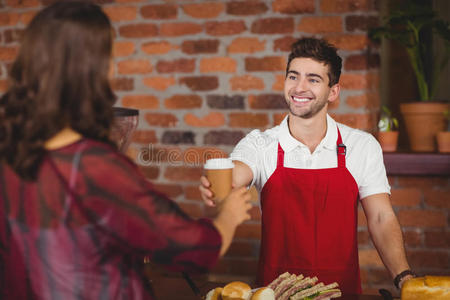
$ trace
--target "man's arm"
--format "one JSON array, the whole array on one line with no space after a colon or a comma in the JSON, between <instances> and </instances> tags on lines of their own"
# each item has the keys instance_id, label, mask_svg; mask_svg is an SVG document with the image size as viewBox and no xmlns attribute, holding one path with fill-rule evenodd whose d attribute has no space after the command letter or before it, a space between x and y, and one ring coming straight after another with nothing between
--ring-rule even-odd
<instances>
[{"instance_id":1,"label":"man's arm","mask_svg":"<svg viewBox=\"0 0 450 300\"><path fill-rule=\"evenodd\" d=\"M400 226L391 204L389 196L387 193L382 193L369 196L361 200L368 224L368 229L374 244L384 264L393 278L403 271L409 269L404 247L402 233Z\"/></svg>"}]
</instances>

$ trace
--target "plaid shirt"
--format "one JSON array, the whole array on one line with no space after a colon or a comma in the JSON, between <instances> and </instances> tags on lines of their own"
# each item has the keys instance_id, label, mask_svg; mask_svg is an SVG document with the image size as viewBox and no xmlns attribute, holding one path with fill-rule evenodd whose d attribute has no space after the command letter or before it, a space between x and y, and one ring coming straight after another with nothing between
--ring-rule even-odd
<instances>
[{"instance_id":1,"label":"plaid shirt","mask_svg":"<svg viewBox=\"0 0 450 300\"><path fill-rule=\"evenodd\" d=\"M24 182L8 167L0 165L0 299L109 299L153 299L151 289L144 273L143 259L146 255L155 263L162 264L175 271L199 272L207 271L216 263L222 239L210 221L205 219L193 220L183 213L175 203L155 190L132 162L109 146L92 140L84 139L75 143L48 153L40 168L38 179L34 182Z\"/></svg>"}]
</instances>

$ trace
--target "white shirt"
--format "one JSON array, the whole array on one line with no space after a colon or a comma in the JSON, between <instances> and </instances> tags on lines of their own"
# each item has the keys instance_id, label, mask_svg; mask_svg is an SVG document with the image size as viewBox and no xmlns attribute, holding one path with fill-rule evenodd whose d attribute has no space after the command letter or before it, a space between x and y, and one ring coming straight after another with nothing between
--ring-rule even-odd
<instances>
[{"instance_id":1,"label":"white shirt","mask_svg":"<svg viewBox=\"0 0 450 300\"><path fill-rule=\"evenodd\" d=\"M249 166L253 173L253 180L251 184L261 190L276 168L277 160L278 141L284 152L284 166L289 168L310 169L335 168L337 164L336 144L337 138L337 126L339 128L343 142L346 146L346 166L358 185L360 199L379 193L390 193L390 188L384 167L382 150L376 139L370 134L360 130L351 128L345 125L336 122L327 114L327 133L312 154L308 147L294 138L289 131L287 117L277 126L262 132L258 130L253 130L237 144L230 156L232 160L240 161Z\"/></svg>"}]
</instances>

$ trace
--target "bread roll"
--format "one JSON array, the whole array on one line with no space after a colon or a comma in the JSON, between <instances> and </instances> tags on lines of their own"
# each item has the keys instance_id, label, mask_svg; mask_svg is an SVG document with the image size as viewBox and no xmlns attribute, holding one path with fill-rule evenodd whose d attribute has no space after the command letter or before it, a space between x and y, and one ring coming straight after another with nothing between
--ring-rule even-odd
<instances>
[{"instance_id":1,"label":"bread roll","mask_svg":"<svg viewBox=\"0 0 450 300\"><path fill-rule=\"evenodd\" d=\"M431 299L436 300L446 300L450 299L450 276L427 276L421 277L413 278L405 282L402 287L401 296L401 300L427 300Z\"/></svg>"},{"instance_id":2,"label":"bread roll","mask_svg":"<svg viewBox=\"0 0 450 300\"><path fill-rule=\"evenodd\" d=\"M250 298L251 292L251 287L247 284L243 282L237 281L235 281L228 284L223 288L222 293L222 300L247 300Z\"/></svg>"},{"instance_id":3,"label":"bread roll","mask_svg":"<svg viewBox=\"0 0 450 300\"><path fill-rule=\"evenodd\" d=\"M274 291L271 288L265 287L261 288L260 288L252 295L250 300L275 300L275 295Z\"/></svg>"},{"instance_id":4,"label":"bread roll","mask_svg":"<svg viewBox=\"0 0 450 300\"><path fill-rule=\"evenodd\" d=\"M207 293L206 298L205 300L222 300L221 295L223 289L222 287L218 287L212 290Z\"/></svg>"}]
</instances>

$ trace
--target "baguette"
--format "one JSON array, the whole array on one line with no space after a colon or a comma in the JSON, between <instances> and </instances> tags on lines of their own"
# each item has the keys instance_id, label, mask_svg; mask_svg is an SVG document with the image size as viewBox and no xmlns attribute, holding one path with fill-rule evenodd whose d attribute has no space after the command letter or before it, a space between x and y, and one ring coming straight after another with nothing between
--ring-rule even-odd
<instances>
[{"instance_id":1,"label":"baguette","mask_svg":"<svg viewBox=\"0 0 450 300\"><path fill-rule=\"evenodd\" d=\"M405 282L402 287L401 296L401 300L426 300L430 299L437 300L446 300L450 299L450 276L427 276L421 277L413 278Z\"/></svg>"}]
</instances>

